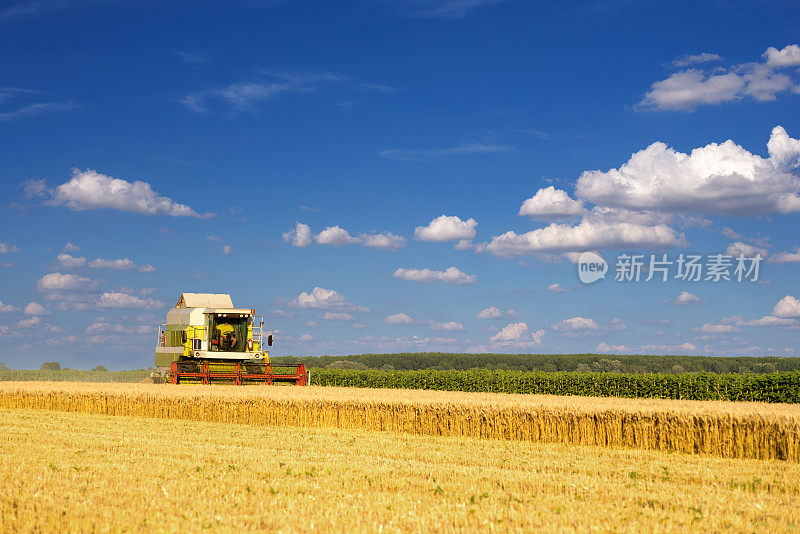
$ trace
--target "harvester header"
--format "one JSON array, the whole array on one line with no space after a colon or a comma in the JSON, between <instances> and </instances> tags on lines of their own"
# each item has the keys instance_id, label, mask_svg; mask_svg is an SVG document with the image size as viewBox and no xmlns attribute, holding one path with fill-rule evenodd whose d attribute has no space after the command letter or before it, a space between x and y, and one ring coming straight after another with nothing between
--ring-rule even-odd
<instances>
[{"instance_id":1,"label":"harvester header","mask_svg":"<svg viewBox=\"0 0 800 534\"><path fill-rule=\"evenodd\" d=\"M215 383L227 383L232 384L289 382L299 385L306 385L310 378L303 365L286 372L276 373L269 360L269 351L265 348L273 345L273 335L263 331L263 316L255 315L255 309L235 308L229 294L182 293L175 307L167 313L167 321L159 327L155 356L155 364L162 376L174 384L189 382L206 384Z\"/></svg>"}]
</instances>

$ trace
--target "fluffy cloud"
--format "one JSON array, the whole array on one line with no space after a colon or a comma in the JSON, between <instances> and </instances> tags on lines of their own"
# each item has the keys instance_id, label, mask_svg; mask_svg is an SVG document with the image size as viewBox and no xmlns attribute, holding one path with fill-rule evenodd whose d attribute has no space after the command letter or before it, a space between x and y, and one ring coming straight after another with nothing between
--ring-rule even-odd
<instances>
[{"instance_id":1,"label":"fluffy cloud","mask_svg":"<svg viewBox=\"0 0 800 534\"><path fill-rule=\"evenodd\" d=\"M429 327L433 330L442 331L461 331L465 330L464 326L458 322L451 321L447 322L433 322L429 323Z\"/></svg>"},{"instance_id":2,"label":"fluffy cloud","mask_svg":"<svg viewBox=\"0 0 800 534\"><path fill-rule=\"evenodd\" d=\"M411 324L413 321L411 317L403 313L398 314L390 315L385 318L385 322L391 324Z\"/></svg>"},{"instance_id":3,"label":"fluffy cloud","mask_svg":"<svg viewBox=\"0 0 800 534\"><path fill-rule=\"evenodd\" d=\"M563 286L558 283L555 283L548 286L548 291L560 293L558 292L568 292L571 290Z\"/></svg>"},{"instance_id":4,"label":"fluffy cloud","mask_svg":"<svg viewBox=\"0 0 800 534\"><path fill-rule=\"evenodd\" d=\"M222 251L223 255L229 255L232 253L232 249L231 246L227 245L224 245Z\"/></svg>"},{"instance_id":5,"label":"fluffy cloud","mask_svg":"<svg viewBox=\"0 0 800 534\"><path fill-rule=\"evenodd\" d=\"M566 319L552 325L551 328L556 331L569 331L592 330L600 330L600 325L592 319L580 317L574 317L572 318Z\"/></svg>"},{"instance_id":6,"label":"fluffy cloud","mask_svg":"<svg viewBox=\"0 0 800 534\"><path fill-rule=\"evenodd\" d=\"M57 257L57 261L60 266L67 269L79 267L85 265L88 259L84 257L75 257L69 254L65 253L60 253Z\"/></svg>"},{"instance_id":7,"label":"fluffy cloud","mask_svg":"<svg viewBox=\"0 0 800 534\"><path fill-rule=\"evenodd\" d=\"M497 307L491 306L484 309L479 312L476 316L476 318L481 319L493 319L502 317L503 314Z\"/></svg>"},{"instance_id":8,"label":"fluffy cloud","mask_svg":"<svg viewBox=\"0 0 800 534\"><path fill-rule=\"evenodd\" d=\"M605 342L599 342L595 350L598 352L609 352L620 353L631 352L632 349L624 345L610 345Z\"/></svg>"},{"instance_id":9,"label":"fluffy cloud","mask_svg":"<svg viewBox=\"0 0 800 534\"><path fill-rule=\"evenodd\" d=\"M771 262L778 263L800 263L800 247L798 247L792 252L783 252L773 255L769 258Z\"/></svg>"},{"instance_id":10,"label":"fluffy cloud","mask_svg":"<svg viewBox=\"0 0 800 534\"><path fill-rule=\"evenodd\" d=\"M93 268L98 269L127 270L137 268L137 265L128 258L124 258L120 259L96 259L89 262L88 265Z\"/></svg>"},{"instance_id":11,"label":"fluffy cloud","mask_svg":"<svg viewBox=\"0 0 800 534\"><path fill-rule=\"evenodd\" d=\"M296 307L314 309L334 309L344 312L351 312L364 313L369 311L367 308L349 303L345 297L334 290L318 287L314 287L311 292L302 292L291 304Z\"/></svg>"},{"instance_id":12,"label":"fluffy cloud","mask_svg":"<svg viewBox=\"0 0 800 534\"><path fill-rule=\"evenodd\" d=\"M762 56L766 59L766 64L771 67L781 68L797 66L800 66L800 47L796 44L785 46L782 50L778 50L774 47L769 47Z\"/></svg>"},{"instance_id":13,"label":"fluffy cloud","mask_svg":"<svg viewBox=\"0 0 800 534\"><path fill-rule=\"evenodd\" d=\"M427 283L440 282L450 283L460 285L471 284L477 281L476 276L464 273L454 266L452 266L443 271L438 271L427 269L412 269L398 268L393 275L396 278L411 281Z\"/></svg>"},{"instance_id":14,"label":"fluffy cloud","mask_svg":"<svg viewBox=\"0 0 800 534\"><path fill-rule=\"evenodd\" d=\"M737 320L734 324L741 326L757 326L761 327L780 326L789 326L797 324L794 319L786 317L765 316L759 319L749 320Z\"/></svg>"},{"instance_id":15,"label":"fluffy cloud","mask_svg":"<svg viewBox=\"0 0 800 534\"><path fill-rule=\"evenodd\" d=\"M725 254L736 258L740 256L749 257L754 257L759 254L762 258L767 256L768 253L766 249L747 244L743 242L738 241L730 244L726 249Z\"/></svg>"},{"instance_id":16,"label":"fluffy cloud","mask_svg":"<svg viewBox=\"0 0 800 534\"><path fill-rule=\"evenodd\" d=\"M18 252L19 248L15 245L4 242L0 242L0 254L5 254L9 253Z\"/></svg>"},{"instance_id":17,"label":"fluffy cloud","mask_svg":"<svg viewBox=\"0 0 800 534\"><path fill-rule=\"evenodd\" d=\"M773 315L779 317L800 317L800 300L790 295L787 295L779 301L773 308Z\"/></svg>"},{"instance_id":18,"label":"fluffy cloud","mask_svg":"<svg viewBox=\"0 0 800 534\"><path fill-rule=\"evenodd\" d=\"M711 334L718 334L735 332L739 332L741 330L739 328L733 325L727 324L718 324L706 323L702 327L693 329L694 333Z\"/></svg>"},{"instance_id":19,"label":"fluffy cloud","mask_svg":"<svg viewBox=\"0 0 800 534\"><path fill-rule=\"evenodd\" d=\"M80 247L70 242L67 242L62 249L62 251L67 252L73 252L81 250Z\"/></svg>"},{"instance_id":20,"label":"fluffy cloud","mask_svg":"<svg viewBox=\"0 0 800 534\"><path fill-rule=\"evenodd\" d=\"M509 231L499 236L492 237L485 249L493 254L508 257L527 254L568 252L614 248L662 248L683 246L687 244L684 236L665 224L647 225L633 222L610 221L594 216L588 216L575 226L554 223L544 228L539 228L523 234Z\"/></svg>"},{"instance_id":21,"label":"fluffy cloud","mask_svg":"<svg viewBox=\"0 0 800 534\"><path fill-rule=\"evenodd\" d=\"M300 222L296 222L295 227L282 234L283 241L290 244L295 247L306 247L312 244L312 233L309 226Z\"/></svg>"},{"instance_id":22,"label":"fluffy cloud","mask_svg":"<svg viewBox=\"0 0 800 534\"><path fill-rule=\"evenodd\" d=\"M24 313L27 315L39 316L42 315L48 315L51 313L42 306L42 305L37 302L33 301L28 304L24 309Z\"/></svg>"},{"instance_id":23,"label":"fluffy cloud","mask_svg":"<svg viewBox=\"0 0 800 534\"><path fill-rule=\"evenodd\" d=\"M294 303L299 307L304 308L326 308L341 307L347 303L346 299L336 291L319 287L314 287L311 293L301 292Z\"/></svg>"},{"instance_id":24,"label":"fluffy cloud","mask_svg":"<svg viewBox=\"0 0 800 534\"><path fill-rule=\"evenodd\" d=\"M572 199L565 191L549 186L549 187L541 189L532 197L524 201L519 211L519 215L523 216L527 216L537 220L560 220L567 219L581 215L586 212L582 201Z\"/></svg>"},{"instance_id":25,"label":"fluffy cloud","mask_svg":"<svg viewBox=\"0 0 800 534\"><path fill-rule=\"evenodd\" d=\"M361 234L359 237L363 245L369 247L388 250L398 250L404 246L405 247L406 239L400 236L387 232L383 233L375 234Z\"/></svg>"},{"instance_id":26,"label":"fluffy cloud","mask_svg":"<svg viewBox=\"0 0 800 534\"><path fill-rule=\"evenodd\" d=\"M684 306L697 304L701 302L700 298L696 295L692 293L686 291L682 291L671 303L677 306Z\"/></svg>"},{"instance_id":27,"label":"fluffy cloud","mask_svg":"<svg viewBox=\"0 0 800 534\"><path fill-rule=\"evenodd\" d=\"M770 47L763 55L764 63L747 63L736 65L727 70L717 69L709 73L693 68L674 73L666 79L653 83L650 90L640 103L640 108L660 111L673 110L690 111L700 105L714 105L750 97L758 101L774 101L778 94L792 88L793 82L789 76L775 70L799 65L800 47L796 45L790 45L781 50ZM687 58L681 67L691 64Z\"/></svg>"},{"instance_id":28,"label":"fluffy cloud","mask_svg":"<svg viewBox=\"0 0 800 534\"><path fill-rule=\"evenodd\" d=\"M696 211L736 215L800 212L800 181L793 169L800 159L800 141L789 137L782 127L776 126L772 131L767 147L770 157L766 159L751 153L730 140L720 144L714 143L692 150L691 154L681 153L660 142L653 143L647 148L632 155L629 161L618 168L605 172L597 170L583 172L577 183L576 191L578 196L600 205L632 209L651 209L670 212Z\"/></svg>"},{"instance_id":29,"label":"fluffy cloud","mask_svg":"<svg viewBox=\"0 0 800 534\"><path fill-rule=\"evenodd\" d=\"M9 304L6 304L1 301L0 302L0 313L15 313L20 311L20 309L19 308Z\"/></svg>"},{"instance_id":30,"label":"fluffy cloud","mask_svg":"<svg viewBox=\"0 0 800 534\"><path fill-rule=\"evenodd\" d=\"M490 342L503 344L512 343L532 345L536 345L541 344L542 339L546 332L542 329L534 332L528 333L528 328L527 324L523 322L517 323L510 323L490 338Z\"/></svg>"},{"instance_id":31,"label":"fluffy cloud","mask_svg":"<svg viewBox=\"0 0 800 534\"><path fill-rule=\"evenodd\" d=\"M475 238L477 222L472 218L462 221L458 216L450 216L442 215L432 220L427 226L419 226L415 228L415 238L422 241L438 242L455 241L464 240L468 241Z\"/></svg>"},{"instance_id":32,"label":"fluffy cloud","mask_svg":"<svg viewBox=\"0 0 800 534\"><path fill-rule=\"evenodd\" d=\"M48 203L55 206L63 205L77 211L96 209L112 209L150 215L166 215L178 217L199 217L198 213L188 206L176 202L153 191L149 183L141 181L130 182L122 179L117 179L89 170L84 171L74 170L70 180L57 186L50 192L52 197Z\"/></svg>"},{"instance_id":33,"label":"fluffy cloud","mask_svg":"<svg viewBox=\"0 0 800 534\"><path fill-rule=\"evenodd\" d=\"M153 309L164 307L164 303L150 298L142 298L122 292L114 291L109 291L101 294L97 306L101 308L130 308Z\"/></svg>"},{"instance_id":34,"label":"fluffy cloud","mask_svg":"<svg viewBox=\"0 0 800 534\"><path fill-rule=\"evenodd\" d=\"M41 321L40 317L36 316L26 319L19 320L15 325L19 328L27 328L39 325Z\"/></svg>"},{"instance_id":35,"label":"fluffy cloud","mask_svg":"<svg viewBox=\"0 0 800 534\"><path fill-rule=\"evenodd\" d=\"M97 285L97 281L94 281L86 277L69 274L64 274L57 272L46 274L38 281L37 286L39 290L44 292L53 291L86 291L94 289Z\"/></svg>"},{"instance_id":36,"label":"fluffy cloud","mask_svg":"<svg viewBox=\"0 0 800 534\"><path fill-rule=\"evenodd\" d=\"M331 226L320 232L316 237L316 243L321 244L339 246L358 242L358 240L350 235L346 230L338 226Z\"/></svg>"},{"instance_id":37,"label":"fluffy cloud","mask_svg":"<svg viewBox=\"0 0 800 534\"><path fill-rule=\"evenodd\" d=\"M311 245L315 240L317 244L326 245L341 246L351 244L360 244L368 247L389 250L400 250L406 243L406 238L387 232L383 232L374 234L362 233L357 236L351 236L348 231L338 225L327 227L315 236L308 225L296 221L295 228L289 230L282 235L283 241L291 244L296 247L305 247Z\"/></svg>"}]
</instances>

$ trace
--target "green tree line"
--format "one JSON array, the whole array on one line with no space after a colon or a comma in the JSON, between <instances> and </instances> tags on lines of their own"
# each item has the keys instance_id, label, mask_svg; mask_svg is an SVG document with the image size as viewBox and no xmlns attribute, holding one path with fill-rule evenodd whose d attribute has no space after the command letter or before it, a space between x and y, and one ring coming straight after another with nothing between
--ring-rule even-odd
<instances>
[{"instance_id":1,"label":"green tree line","mask_svg":"<svg viewBox=\"0 0 800 534\"><path fill-rule=\"evenodd\" d=\"M297 365L301 363L311 369L328 368L332 369L373 370L465 370L476 369L518 371L571 372L603 372L636 374L651 373L677 374L684 373L715 373L762 374L780 372L800 371L800 357L724 357L667 355L545 354L467 354L445 353L392 353L388 354L367 354L340 356L280 357L272 359L275 364Z\"/></svg>"}]
</instances>

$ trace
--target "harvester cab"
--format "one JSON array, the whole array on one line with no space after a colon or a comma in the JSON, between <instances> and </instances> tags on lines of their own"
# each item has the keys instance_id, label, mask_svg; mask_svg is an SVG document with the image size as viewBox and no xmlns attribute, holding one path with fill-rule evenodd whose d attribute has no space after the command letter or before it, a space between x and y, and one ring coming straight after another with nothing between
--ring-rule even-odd
<instances>
[{"instance_id":1,"label":"harvester cab","mask_svg":"<svg viewBox=\"0 0 800 534\"><path fill-rule=\"evenodd\" d=\"M255 310L234 308L229 294L183 293L175 306L167 314L167 321L159 327L155 356L155 363L162 377L173 383L226 383L233 384L286 382L306 386L310 378L303 365L286 372L282 368L276 373L269 359L268 349L273 343L273 335L263 331L263 317L255 314Z\"/></svg>"}]
</instances>

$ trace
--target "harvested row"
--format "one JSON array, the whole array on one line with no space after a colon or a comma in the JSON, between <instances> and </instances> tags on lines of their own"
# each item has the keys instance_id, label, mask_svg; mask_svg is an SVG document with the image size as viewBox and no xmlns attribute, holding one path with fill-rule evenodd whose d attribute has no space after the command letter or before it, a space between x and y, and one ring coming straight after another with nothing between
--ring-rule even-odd
<instances>
[{"instance_id":1,"label":"harvested row","mask_svg":"<svg viewBox=\"0 0 800 534\"><path fill-rule=\"evenodd\" d=\"M279 426L361 429L439 436L457 436L615 447L691 453L733 458L776 459L800 462L800 407L795 405L622 399L490 394L450 393L431 391L324 388L189 386L37 383L0 383L0 407L56 410L106 415L117 415Z\"/></svg>"}]
</instances>

